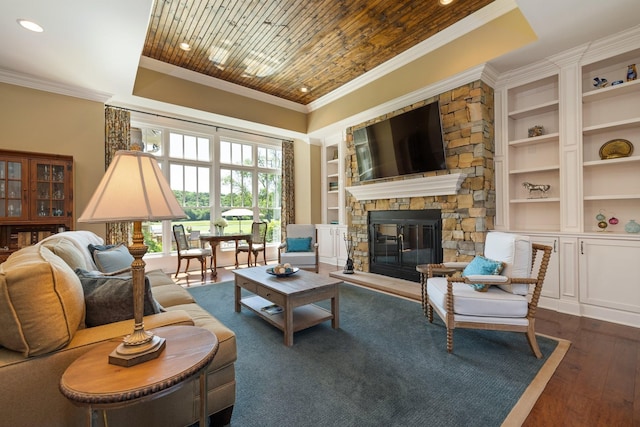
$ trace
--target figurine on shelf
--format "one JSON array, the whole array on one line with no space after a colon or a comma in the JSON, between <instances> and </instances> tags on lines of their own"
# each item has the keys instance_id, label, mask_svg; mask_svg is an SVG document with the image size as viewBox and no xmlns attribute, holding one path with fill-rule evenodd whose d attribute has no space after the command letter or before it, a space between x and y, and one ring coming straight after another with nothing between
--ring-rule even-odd
<instances>
[{"instance_id":1,"label":"figurine on shelf","mask_svg":"<svg viewBox=\"0 0 640 427\"><path fill-rule=\"evenodd\" d=\"M636 66L635 64L631 64L628 66L627 73L627 79L626 77L627 82L631 81L636 80L637 76L637 71Z\"/></svg>"},{"instance_id":2,"label":"figurine on shelf","mask_svg":"<svg viewBox=\"0 0 640 427\"><path fill-rule=\"evenodd\" d=\"M536 125L528 129L528 136L531 137L535 137L543 135L544 131L544 130L543 126L539 125Z\"/></svg>"},{"instance_id":3,"label":"figurine on shelf","mask_svg":"<svg viewBox=\"0 0 640 427\"><path fill-rule=\"evenodd\" d=\"M547 192L550 190L551 186L547 184L534 184L527 182L523 182L522 185L528 190L529 194L529 198L532 198L532 195L534 191L540 192L539 193L541 198L543 198L547 196Z\"/></svg>"},{"instance_id":4,"label":"figurine on shelf","mask_svg":"<svg viewBox=\"0 0 640 427\"><path fill-rule=\"evenodd\" d=\"M602 78L596 77L592 80L594 81L593 86L597 88L604 88L608 84L608 80L606 78Z\"/></svg>"},{"instance_id":5,"label":"figurine on shelf","mask_svg":"<svg viewBox=\"0 0 640 427\"><path fill-rule=\"evenodd\" d=\"M608 226L608 223L604 220L606 220L606 216L601 212L600 213L595 216L597 217L595 217L598 222L597 224L601 231L605 231Z\"/></svg>"}]
</instances>

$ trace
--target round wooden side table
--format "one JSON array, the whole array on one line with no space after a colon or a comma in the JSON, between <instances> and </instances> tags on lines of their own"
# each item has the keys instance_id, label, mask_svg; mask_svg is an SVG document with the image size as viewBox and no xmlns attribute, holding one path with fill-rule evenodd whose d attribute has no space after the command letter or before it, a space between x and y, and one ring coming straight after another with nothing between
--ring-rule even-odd
<instances>
[{"instance_id":1,"label":"round wooden side table","mask_svg":"<svg viewBox=\"0 0 640 427\"><path fill-rule=\"evenodd\" d=\"M89 407L89 426L93 425L94 412L101 409L106 422L106 409L118 408L163 396L178 388L183 382L199 373L200 387L200 425L207 425L207 381L206 368L213 359L218 349L219 344L216 336L206 329L192 326L169 326L152 330L155 334L166 339L166 347L158 358L130 367L108 364L108 356L120 342L112 341L103 343L81 356L68 367L62 376L59 387L63 395L76 404Z\"/></svg>"}]
</instances>

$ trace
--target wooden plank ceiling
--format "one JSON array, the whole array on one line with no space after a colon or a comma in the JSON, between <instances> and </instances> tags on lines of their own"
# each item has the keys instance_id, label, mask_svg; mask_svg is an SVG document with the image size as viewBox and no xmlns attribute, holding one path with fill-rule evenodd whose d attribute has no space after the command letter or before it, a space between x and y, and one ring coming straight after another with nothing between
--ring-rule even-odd
<instances>
[{"instance_id":1,"label":"wooden plank ceiling","mask_svg":"<svg viewBox=\"0 0 640 427\"><path fill-rule=\"evenodd\" d=\"M334 90L489 4L494 0L455 0L449 6L441 6L437 0L191 0L156 0L148 29L143 55L154 59L305 105ZM178 46L182 43L188 43L191 50L183 50ZM301 92L302 87L308 88L308 93Z\"/></svg>"}]
</instances>

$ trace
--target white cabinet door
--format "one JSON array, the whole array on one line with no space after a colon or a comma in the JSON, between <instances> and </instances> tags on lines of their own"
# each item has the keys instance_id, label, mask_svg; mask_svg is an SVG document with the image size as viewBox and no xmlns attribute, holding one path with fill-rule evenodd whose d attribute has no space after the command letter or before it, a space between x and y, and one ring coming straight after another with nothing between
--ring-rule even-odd
<instances>
[{"instance_id":1,"label":"white cabinet door","mask_svg":"<svg viewBox=\"0 0 640 427\"><path fill-rule=\"evenodd\" d=\"M319 262L337 265L344 265L347 259L346 248L344 240L344 236L347 231L347 226L344 226L332 224L317 224L316 227L318 233L319 253Z\"/></svg>"},{"instance_id":2,"label":"white cabinet door","mask_svg":"<svg viewBox=\"0 0 640 427\"><path fill-rule=\"evenodd\" d=\"M580 239L579 271L580 299L581 303L640 313L640 241L634 240L596 239Z\"/></svg>"},{"instance_id":3,"label":"white cabinet door","mask_svg":"<svg viewBox=\"0 0 640 427\"><path fill-rule=\"evenodd\" d=\"M316 225L319 247L318 247L320 262L331 263L335 262L335 248L334 239L335 227L330 225L320 224Z\"/></svg>"}]
</instances>

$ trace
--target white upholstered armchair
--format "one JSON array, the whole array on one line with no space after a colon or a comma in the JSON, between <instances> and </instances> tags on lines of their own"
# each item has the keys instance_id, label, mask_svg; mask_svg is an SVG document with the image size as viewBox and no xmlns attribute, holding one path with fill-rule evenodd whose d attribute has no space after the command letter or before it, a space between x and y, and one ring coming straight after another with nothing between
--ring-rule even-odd
<instances>
[{"instance_id":1,"label":"white upholstered armchair","mask_svg":"<svg viewBox=\"0 0 640 427\"><path fill-rule=\"evenodd\" d=\"M551 252L551 247L532 243L529 237L500 232L488 232L485 243L484 257L475 257L471 263L448 263L428 265L427 272L423 280L423 303L429 322L433 321L434 310L442 319L447 329L447 351L453 352L453 329L458 328L469 328L525 332L530 348L538 359L542 357L535 335L535 315ZM446 277L432 277L440 270L459 271L463 274ZM539 253L542 257L537 264L535 261ZM537 272L533 272L533 267L537 265Z\"/></svg>"},{"instance_id":2,"label":"white upholstered armchair","mask_svg":"<svg viewBox=\"0 0 640 427\"><path fill-rule=\"evenodd\" d=\"M288 263L292 266L308 270L312 270L318 273L319 269L318 244L317 241L317 231L314 224L288 224L286 230L286 237L284 242L282 242L278 248L278 263Z\"/></svg>"}]
</instances>

